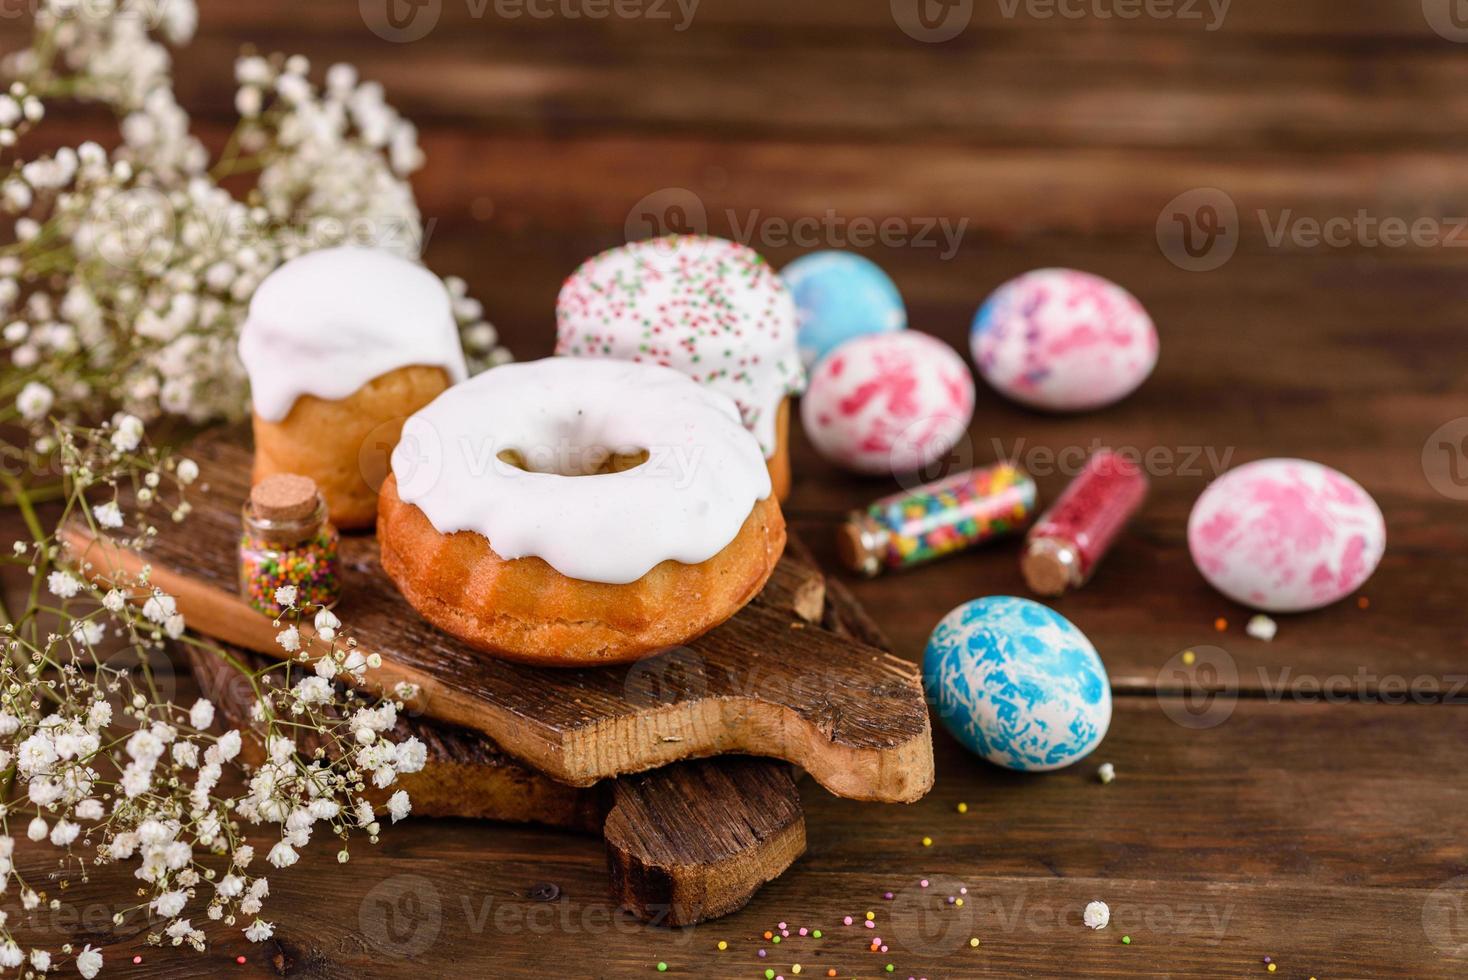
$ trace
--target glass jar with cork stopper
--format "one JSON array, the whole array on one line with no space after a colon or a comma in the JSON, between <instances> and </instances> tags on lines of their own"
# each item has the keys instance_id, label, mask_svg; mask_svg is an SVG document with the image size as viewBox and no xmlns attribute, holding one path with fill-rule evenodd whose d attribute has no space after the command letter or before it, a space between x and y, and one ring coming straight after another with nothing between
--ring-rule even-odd
<instances>
[{"instance_id":1,"label":"glass jar with cork stopper","mask_svg":"<svg viewBox=\"0 0 1468 980\"><path fill-rule=\"evenodd\" d=\"M276 599L276 590L284 586L296 587L298 607L329 606L336 602L340 593L339 533L328 519L325 499L311 478L290 474L273 475L254 486L242 512L243 527L239 548L239 594L256 610L272 617L283 611Z\"/></svg>"}]
</instances>

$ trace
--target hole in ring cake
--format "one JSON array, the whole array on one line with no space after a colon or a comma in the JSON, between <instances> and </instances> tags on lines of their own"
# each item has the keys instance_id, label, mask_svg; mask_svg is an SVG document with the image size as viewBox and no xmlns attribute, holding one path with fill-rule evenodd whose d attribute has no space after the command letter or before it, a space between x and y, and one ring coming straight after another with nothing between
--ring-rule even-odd
<instances>
[{"instance_id":1,"label":"hole in ring cake","mask_svg":"<svg viewBox=\"0 0 1468 980\"><path fill-rule=\"evenodd\" d=\"M407 600L431 623L477 648L506 659L546 665L580 666L631 661L691 640L725 621L760 592L784 549L786 529L759 443L746 429L734 401L670 368L615 360L552 358L497 367L451 388L407 420L379 498L378 535L384 568Z\"/></svg>"}]
</instances>

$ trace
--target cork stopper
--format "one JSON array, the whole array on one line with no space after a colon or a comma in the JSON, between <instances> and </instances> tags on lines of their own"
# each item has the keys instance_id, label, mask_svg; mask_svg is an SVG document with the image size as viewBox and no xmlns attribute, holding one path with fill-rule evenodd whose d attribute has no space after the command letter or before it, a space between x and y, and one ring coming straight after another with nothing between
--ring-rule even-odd
<instances>
[{"instance_id":1,"label":"cork stopper","mask_svg":"<svg viewBox=\"0 0 1468 980\"><path fill-rule=\"evenodd\" d=\"M250 504L256 518L271 522L297 522L309 519L316 511L318 504L318 491L315 482L307 477L291 474L271 475L251 489Z\"/></svg>"},{"instance_id":2,"label":"cork stopper","mask_svg":"<svg viewBox=\"0 0 1468 980\"><path fill-rule=\"evenodd\" d=\"M881 552L885 532L863 513L853 513L847 520L838 525L835 544L838 558L845 567L867 577L874 577L879 574L881 567Z\"/></svg>"},{"instance_id":3,"label":"cork stopper","mask_svg":"<svg viewBox=\"0 0 1468 980\"><path fill-rule=\"evenodd\" d=\"M1040 537L1028 542L1021 558L1021 571L1030 589L1039 595L1053 597L1058 596L1081 584L1081 577L1079 557L1075 549L1067 543L1055 538Z\"/></svg>"}]
</instances>

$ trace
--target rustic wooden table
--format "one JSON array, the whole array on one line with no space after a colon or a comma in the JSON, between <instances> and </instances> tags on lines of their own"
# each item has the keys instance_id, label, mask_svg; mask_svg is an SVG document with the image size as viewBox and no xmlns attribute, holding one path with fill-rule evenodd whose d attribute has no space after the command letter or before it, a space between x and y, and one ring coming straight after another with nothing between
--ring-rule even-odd
<instances>
[{"instance_id":1,"label":"rustic wooden table","mask_svg":"<svg viewBox=\"0 0 1468 980\"><path fill-rule=\"evenodd\" d=\"M181 98L215 141L228 125L231 59L242 43L356 62L419 127L429 163L416 180L434 269L464 276L521 359L549 353L559 281L584 257L665 222L747 239L779 266L809 248L858 245L896 278L915 326L965 348L969 320L985 293L1013 274L1045 264L1087 268L1131 287L1160 324L1162 363L1146 387L1118 407L1080 417L1038 417L982 391L963 460L1018 454L1051 498L1065 482L1049 453L1101 443L1152 451L1153 497L1089 589L1056 603L1099 647L1118 695L1112 730L1094 758L1065 772L1027 778L994 769L935 732L938 778L930 797L910 807L850 803L806 783L809 854L736 916L681 932L635 925L608 906L598 841L509 825L408 821L340 868L326 847L271 881L275 939L261 947L228 937L204 955L158 950L109 922L132 888L124 871L99 872L38 928L105 948L113 975L621 977L652 973L660 960L680 976L826 975L892 976L1252 976L1273 956L1280 977L1461 976L1468 967L1468 657L1468 520L1468 348L1464 336L1468 140L1468 52L1447 0L1236 0L1219 25L1215 5L934 1L922 20L909 0L703 0L688 23L673 0L429 1L400 8L411 44L381 39L381 1L204 0L200 38L177 56ZM1225 466L1274 455L1303 455L1348 471L1374 494L1388 518L1389 552L1358 603L1283 618L1270 644L1244 635L1246 612L1207 588L1186 556L1184 521L1197 492ZM905 656L917 657L938 617L966 598L1020 590L1013 547L997 547L852 588ZM799 442L790 518L828 564L836 518L892 485L840 474ZM757 937L780 921L824 930L823 940L792 938L757 960ZM920 878L967 900L937 916L918 912ZM1179 242L1180 218L1206 219L1205 204L1221 208L1221 235ZM1079 924L1090 899L1110 902L1114 924L1097 933ZM888 955L865 951L873 932L840 921L873 909ZM1199 665L1219 667L1223 693L1201 694ZM526 899L537 882L559 885L559 902ZM93 122L52 119L63 140ZM1386 219L1426 230L1402 244ZM1100 785L1098 762L1114 762L1118 780ZM1190 670L1179 655L1208 647ZM1310 224L1333 220L1326 243Z\"/></svg>"}]
</instances>

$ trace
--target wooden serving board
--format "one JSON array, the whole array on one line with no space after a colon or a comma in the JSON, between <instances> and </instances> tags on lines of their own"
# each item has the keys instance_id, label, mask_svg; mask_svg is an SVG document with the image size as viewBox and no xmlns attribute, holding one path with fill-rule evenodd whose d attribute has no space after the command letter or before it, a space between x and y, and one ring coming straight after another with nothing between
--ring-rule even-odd
<instances>
[{"instance_id":1,"label":"wooden serving board","mask_svg":"<svg viewBox=\"0 0 1468 980\"><path fill-rule=\"evenodd\" d=\"M604 837L612 898L644 921L671 926L692 925L737 911L766 883L781 875L805 850L805 830L794 769L784 762L744 757L693 760L581 789L559 783L514 761L483 735L422 717L403 716L393 734L398 739L415 736L428 748L424 769L402 777L394 787L408 791L415 816L456 817L535 823ZM204 694L215 702L224 725L250 731L249 699L230 687L242 675L205 649L190 644L184 650ZM254 668L268 663L265 656L229 645L230 654ZM258 740L247 739L242 754L254 765L264 760L264 748ZM389 791L368 791L381 802Z\"/></svg>"},{"instance_id":2,"label":"wooden serving board","mask_svg":"<svg viewBox=\"0 0 1468 980\"><path fill-rule=\"evenodd\" d=\"M726 623L684 647L628 666L559 670L506 663L474 650L427 624L398 593L379 566L376 539L343 538L343 596L337 612L364 649L382 654L383 667L370 673L369 682L383 688L409 681L423 692L416 709L431 717L486 735L507 753L557 781L576 787L690 758L731 753L780 758L800 766L835 795L865 800L912 802L924 795L933 783L931 734L918 669L883 649L801 619L823 587L818 569L786 554L762 595ZM281 656L270 619L251 610L236 592L236 554L240 509L248 493L251 456L242 433L231 429L205 436L187 451L201 468L191 516L183 525L164 522L145 556L93 538L84 522L72 522L63 535L95 579L149 568L152 582L175 597L192 629L263 654Z\"/></svg>"},{"instance_id":3,"label":"wooden serving board","mask_svg":"<svg viewBox=\"0 0 1468 980\"><path fill-rule=\"evenodd\" d=\"M805 829L794 770L785 762L745 757L691 760L584 788L563 785L517 763L483 735L420 716L403 715L393 733L397 739L415 736L427 746L427 762L421 771L401 777L397 786L410 792L415 816L472 818L534 823L602 836L606 844L611 898L646 922L685 927L742 909L762 885L782 874L805 850ZM182 647L203 694L215 702L223 725L249 731L251 694L241 675L217 656L194 644ZM833 631L887 649L887 640L839 581L818 589L799 589L797 615ZM255 670L270 663L264 655L226 644L231 656ZM254 765L264 760L263 744L247 738L242 754ZM810 562L797 540L792 558Z\"/></svg>"}]
</instances>

